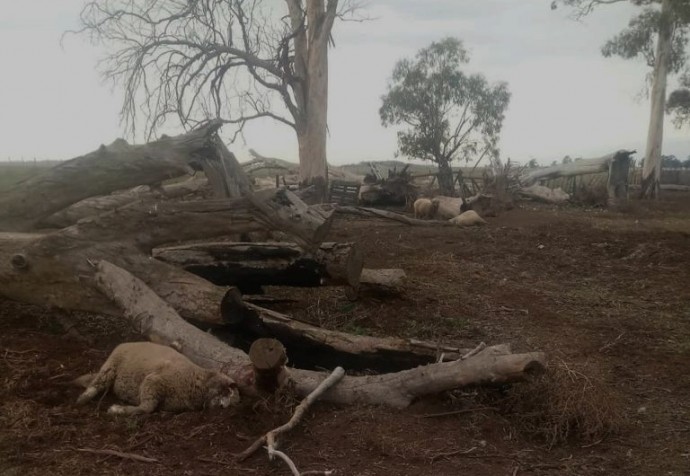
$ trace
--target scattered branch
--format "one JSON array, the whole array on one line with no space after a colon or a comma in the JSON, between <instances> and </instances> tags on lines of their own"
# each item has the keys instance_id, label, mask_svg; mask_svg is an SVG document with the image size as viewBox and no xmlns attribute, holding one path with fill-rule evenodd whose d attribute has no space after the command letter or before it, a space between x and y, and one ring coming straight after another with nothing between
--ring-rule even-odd
<instances>
[{"instance_id":1,"label":"scattered branch","mask_svg":"<svg viewBox=\"0 0 690 476\"><path fill-rule=\"evenodd\" d=\"M262 445L266 444L269 457L272 461L274 456L281 458L290 468L293 475L298 476L302 474L316 474L313 472L300 473L292 460L284 453L277 450L277 438L280 434L288 432L296 426L302 419L311 405L324 393L330 388L341 380L345 373L343 368L338 367L325 379L299 404L290 420L285 424L277 428L270 431L258 439L248 448L237 456L238 460L242 461L252 455ZM324 472L320 474L330 474L330 472Z\"/></svg>"}]
</instances>

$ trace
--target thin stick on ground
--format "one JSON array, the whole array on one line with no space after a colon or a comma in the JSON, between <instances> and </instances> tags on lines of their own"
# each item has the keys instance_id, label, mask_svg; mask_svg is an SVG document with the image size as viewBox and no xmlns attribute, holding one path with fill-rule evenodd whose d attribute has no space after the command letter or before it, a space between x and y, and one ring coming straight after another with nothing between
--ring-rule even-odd
<instances>
[{"instance_id":1,"label":"thin stick on ground","mask_svg":"<svg viewBox=\"0 0 690 476\"><path fill-rule=\"evenodd\" d=\"M311 405L324 393L331 387L341 380L345 373L343 367L337 367L334 371L315 388L297 407L290 420L285 424L277 428L270 431L256 440L251 446L237 456L237 460L241 461L247 458L255 452L262 445L266 444L269 457L272 461L274 456L278 456L286 462L295 476L300 476L301 474L292 461L285 453L281 452L276 449L276 440L279 435L293 429L301 420ZM328 474L325 471L321 474Z\"/></svg>"},{"instance_id":2,"label":"thin stick on ground","mask_svg":"<svg viewBox=\"0 0 690 476\"><path fill-rule=\"evenodd\" d=\"M453 451L440 453L435 454L430 457L431 462L433 462L440 458L444 458L461 455L467 455L471 453L477 449L477 447L472 447L468 449L461 449Z\"/></svg>"},{"instance_id":3,"label":"thin stick on ground","mask_svg":"<svg viewBox=\"0 0 690 476\"><path fill-rule=\"evenodd\" d=\"M115 456L120 458L127 459L147 463L159 463L158 459L146 457L132 453L126 453L114 450L102 449L81 448L77 448L76 451L102 455Z\"/></svg>"},{"instance_id":4,"label":"thin stick on ground","mask_svg":"<svg viewBox=\"0 0 690 476\"><path fill-rule=\"evenodd\" d=\"M477 354L486 348L486 344L482 341L477 347L462 356L460 360L465 360Z\"/></svg>"}]
</instances>

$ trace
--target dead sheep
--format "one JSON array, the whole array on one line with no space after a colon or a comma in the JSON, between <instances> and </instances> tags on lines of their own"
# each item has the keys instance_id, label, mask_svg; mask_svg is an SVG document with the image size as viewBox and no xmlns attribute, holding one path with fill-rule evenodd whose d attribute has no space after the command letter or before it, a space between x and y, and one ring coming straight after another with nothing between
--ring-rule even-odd
<instances>
[{"instance_id":1,"label":"dead sheep","mask_svg":"<svg viewBox=\"0 0 690 476\"><path fill-rule=\"evenodd\" d=\"M121 343L113 351L97 373L80 377L74 382L87 388L78 398L77 404L84 404L100 393L112 390L115 396L133 406L113 405L107 411L111 414L130 415L148 413L158 410L178 412L217 407L226 408L239 402L239 395L237 385L231 378L216 371L204 369L193 363L186 357L170 347L148 342Z\"/></svg>"},{"instance_id":2,"label":"dead sheep","mask_svg":"<svg viewBox=\"0 0 690 476\"><path fill-rule=\"evenodd\" d=\"M420 198L415 201L413 205L415 218L420 219L430 219L435 216L439 206L439 203L436 199L432 200L425 198Z\"/></svg>"},{"instance_id":3,"label":"dead sheep","mask_svg":"<svg viewBox=\"0 0 690 476\"><path fill-rule=\"evenodd\" d=\"M453 218L448 221L458 226L464 227L468 226L483 225L488 223L483 219L473 210L468 210Z\"/></svg>"}]
</instances>

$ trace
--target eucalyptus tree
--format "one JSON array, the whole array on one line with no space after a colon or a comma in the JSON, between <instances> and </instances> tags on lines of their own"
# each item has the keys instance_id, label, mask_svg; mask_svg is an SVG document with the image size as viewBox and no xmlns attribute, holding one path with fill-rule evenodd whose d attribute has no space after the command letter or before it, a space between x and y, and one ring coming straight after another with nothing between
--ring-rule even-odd
<instances>
[{"instance_id":1,"label":"eucalyptus tree","mask_svg":"<svg viewBox=\"0 0 690 476\"><path fill-rule=\"evenodd\" d=\"M599 6L620 3L630 3L640 7L639 13L630 20L628 27L606 42L602 49L603 56L618 56L628 59L642 57L652 70L652 86L650 95L651 109L642 179L641 196L645 198L654 198L658 196L660 185L664 114L666 106L667 75L680 73L688 65L688 36L690 32L690 0L553 0L552 9L561 3L574 8L575 15L580 18L586 16ZM687 87L671 93L668 109L676 112L677 124L687 119L689 102L684 100L689 93Z\"/></svg>"},{"instance_id":2,"label":"eucalyptus tree","mask_svg":"<svg viewBox=\"0 0 690 476\"><path fill-rule=\"evenodd\" d=\"M457 159L470 159L478 155L498 155L497 144L510 94L506 83L490 85L482 74L467 74L460 69L461 65L468 63L469 57L460 40L448 37L420 50L413 59L403 59L396 64L379 112L383 126L404 125L405 129L398 131L398 142L399 152L407 157L432 161L438 165L439 186L443 194L451 194L453 190L452 162Z\"/></svg>"}]
</instances>

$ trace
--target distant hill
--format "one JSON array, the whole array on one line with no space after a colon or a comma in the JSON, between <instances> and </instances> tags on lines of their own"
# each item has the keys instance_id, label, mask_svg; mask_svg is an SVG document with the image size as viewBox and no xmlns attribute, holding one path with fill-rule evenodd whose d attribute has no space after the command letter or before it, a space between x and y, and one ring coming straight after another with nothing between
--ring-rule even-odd
<instances>
[{"instance_id":1,"label":"distant hill","mask_svg":"<svg viewBox=\"0 0 690 476\"><path fill-rule=\"evenodd\" d=\"M408 162L392 160L384 160L382 161L365 161L354 164L350 164L339 166L342 169L357 175L365 175L371 171L369 164L370 162L374 162L384 176L387 175L387 171L395 169L400 170L409 164L408 170L415 174L433 173L438 169L432 164L413 164Z\"/></svg>"},{"instance_id":2,"label":"distant hill","mask_svg":"<svg viewBox=\"0 0 690 476\"><path fill-rule=\"evenodd\" d=\"M354 174L363 176L371 172L369 162L375 163L382 175L387 177L387 171L395 169L399 171L408 164L408 169L413 175L434 174L438 172L438 167L434 164L430 162L427 164L417 164L403 161L391 160L384 160L382 161L365 161L355 164L349 164L338 167L341 169ZM483 166L477 167L475 170L472 166L452 167L454 173L462 169L464 177L472 176L477 177L481 177L485 169Z\"/></svg>"}]
</instances>

